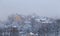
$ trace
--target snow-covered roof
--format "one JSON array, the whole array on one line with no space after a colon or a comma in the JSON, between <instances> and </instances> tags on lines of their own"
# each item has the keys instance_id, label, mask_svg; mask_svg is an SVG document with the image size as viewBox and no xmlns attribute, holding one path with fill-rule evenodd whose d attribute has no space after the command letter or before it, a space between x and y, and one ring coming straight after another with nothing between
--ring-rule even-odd
<instances>
[{"instance_id":1,"label":"snow-covered roof","mask_svg":"<svg viewBox=\"0 0 60 36\"><path fill-rule=\"evenodd\" d=\"M27 20L28 21L23 22L26 23L31 23L31 22Z\"/></svg>"},{"instance_id":2,"label":"snow-covered roof","mask_svg":"<svg viewBox=\"0 0 60 36\"><path fill-rule=\"evenodd\" d=\"M41 17L40 19L42 23L52 23L53 21L53 19L46 17Z\"/></svg>"},{"instance_id":3,"label":"snow-covered roof","mask_svg":"<svg viewBox=\"0 0 60 36\"><path fill-rule=\"evenodd\" d=\"M30 32L30 35L34 35L34 33Z\"/></svg>"},{"instance_id":4,"label":"snow-covered roof","mask_svg":"<svg viewBox=\"0 0 60 36\"><path fill-rule=\"evenodd\" d=\"M35 21L40 22L40 19L35 19Z\"/></svg>"}]
</instances>

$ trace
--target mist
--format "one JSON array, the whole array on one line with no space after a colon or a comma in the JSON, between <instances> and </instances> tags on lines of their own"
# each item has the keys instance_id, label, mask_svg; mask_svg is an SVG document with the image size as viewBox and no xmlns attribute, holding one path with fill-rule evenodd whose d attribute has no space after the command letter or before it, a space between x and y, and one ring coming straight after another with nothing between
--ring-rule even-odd
<instances>
[{"instance_id":1,"label":"mist","mask_svg":"<svg viewBox=\"0 0 60 36\"><path fill-rule=\"evenodd\" d=\"M45 16L55 18L60 18L59 14L60 16L60 0L0 0L0 19L6 19L8 15L15 14L17 13L20 14L26 15L35 13L40 16Z\"/></svg>"}]
</instances>

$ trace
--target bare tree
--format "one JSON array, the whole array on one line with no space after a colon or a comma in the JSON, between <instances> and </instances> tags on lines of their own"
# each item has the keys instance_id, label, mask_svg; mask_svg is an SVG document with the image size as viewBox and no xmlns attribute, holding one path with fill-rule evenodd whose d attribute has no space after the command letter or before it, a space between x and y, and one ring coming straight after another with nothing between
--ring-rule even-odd
<instances>
[{"instance_id":1,"label":"bare tree","mask_svg":"<svg viewBox=\"0 0 60 36\"><path fill-rule=\"evenodd\" d=\"M55 26L57 27L56 30L56 36L60 35L59 34L60 28L60 19L57 19L56 22L57 25Z\"/></svg>"}]
</instances>

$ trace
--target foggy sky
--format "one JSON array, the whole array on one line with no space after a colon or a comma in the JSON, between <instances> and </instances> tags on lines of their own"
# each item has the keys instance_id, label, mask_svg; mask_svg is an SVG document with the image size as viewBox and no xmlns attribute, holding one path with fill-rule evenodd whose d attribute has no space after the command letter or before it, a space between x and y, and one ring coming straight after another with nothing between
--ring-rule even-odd
<instances>
[{"instance_id":1,"label":"foggy sky","mask_svg":"<svg viewBox=\"0 0 60 36\"><path fill-rule=\"evenodd\" d=\"M8 15L17 13L26 15L29 14L36 13L38 15L42 16L46 16L54 18L60 18L60 0L0 0L0 19L4 19L7 18Z\"/></svg>"}]
</instances>

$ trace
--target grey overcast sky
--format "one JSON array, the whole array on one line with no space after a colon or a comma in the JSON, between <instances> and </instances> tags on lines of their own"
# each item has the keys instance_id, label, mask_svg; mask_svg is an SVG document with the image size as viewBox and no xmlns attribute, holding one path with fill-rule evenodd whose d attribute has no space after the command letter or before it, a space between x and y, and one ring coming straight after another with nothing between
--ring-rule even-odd
<instances>
[{"instance_id":1,"label":"grey overcast sky","mask_svg":"<svg viewBox=\"0 0 60 36\"><path fill-rule=\"evenodd\" d=\"M0 18L3 19L7 18L8 15L17 13L22 14L26 14L24 15L29 14L36 13L38 15L42 16L46 16L56 18L60 18L60 0L0 0Z\"/></svg>"}]
</instances>

